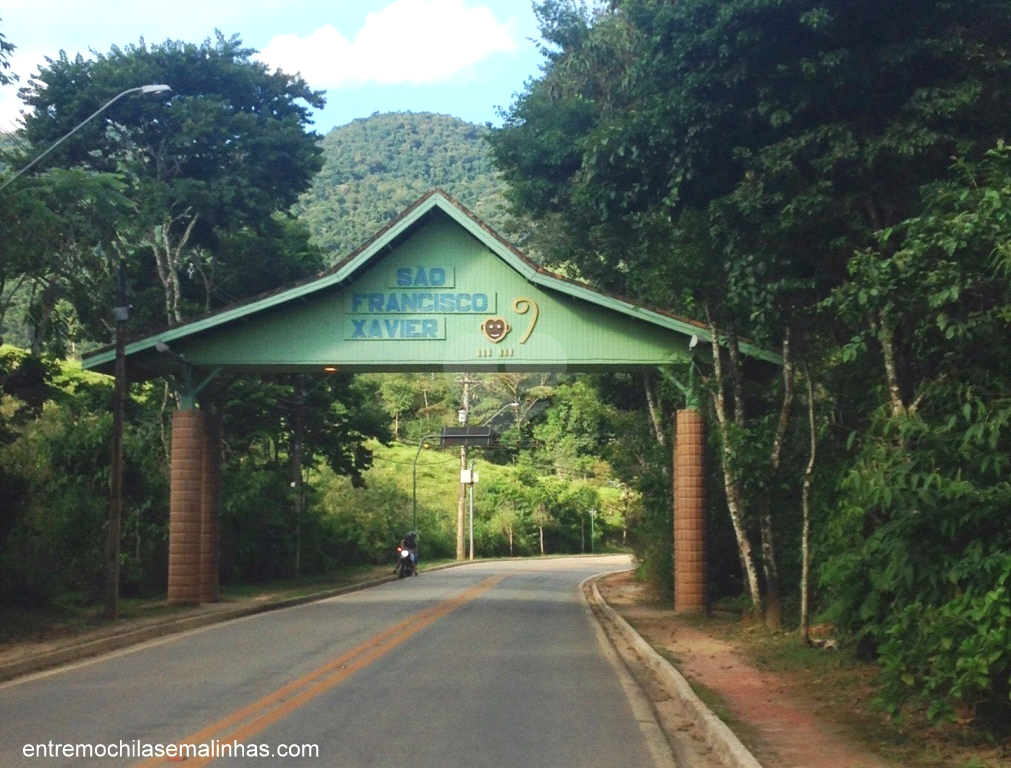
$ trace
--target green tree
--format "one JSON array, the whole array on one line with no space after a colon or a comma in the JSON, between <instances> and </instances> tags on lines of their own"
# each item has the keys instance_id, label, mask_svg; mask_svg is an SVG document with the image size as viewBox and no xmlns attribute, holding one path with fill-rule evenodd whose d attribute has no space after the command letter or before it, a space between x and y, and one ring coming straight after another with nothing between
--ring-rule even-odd
<instances>
[{"instance_id":1,"label":"green tree","mask_svg":"<svg viewBox=\"0 0 1011 768\"><path fill-rule=\"evenodd\" d=\"M877 371L876 406L865 434L853 434L858 457L845 474L839 506L828 530L828 559L822 575L839 622L879 656L886 683L885 698L896 712L909 699L925 699L934 718L952 713L953 704L972 706L979 721L994 729L1007 722L1011 689L1011 657L1006 640L1011 629L1011 609L1007 581L1011 543L1005 521L1010 492L1006 480L1011 439L1011 369L1002 348L1011 324L1011 295L1007 281L1011 235L1011 150L1001 143L979 161L958 161L953 178L923 188L924 212L881 233L879 245L851 260L852 279L829 300L827 310L852 318L853 335L839 356L838 367Z\"/></svg>"},{"instance_id":2,"label":"green tree","mask_svg":"<svg viewBox=\"0 0 1011 768\"><path fill-rule=\"evenodd\" d=\"M60 355L88 338L81 324L95 332L105 326L111 328L110 312L116 277L116 262L113 255L120 223L134 210L122 181L113 174L95 174L76 169L54 169L35 178L27 190L18 182L4 190L5 204L0 215L0 230L4 243L0 253L0 326L15 337L23 337L35 355L45 351Z\"/></svg>"},{"instance_id":3,"label":"green tree","mask_svg":"<svg viewBox=\"0 0 1011 768\"><path fill-rule=\"evenodd\" d=\"M600 459L601 452L613 438L611 424L614 413L612 408L601 400L599 392L589 379L577 378L569 382L560 384L552 390L550 406L544 410L542 419L532 425L531 430L534 446L529 453L530 459L540 468L553 471L560 476L592 475Z\"/></svg>"},{"instance_id":4,"label":"green tree","mask_svg":"<svg viewBox=\"0 0 1011 768\"><path fill-rule=\"evenodd\" d=\"M214 397L222 398L226 438L232 446L236 461L243 462L251 456L259 456L263 464L279 469L293 456L295 440L300 439L301 467L306 471L322 460L336 474L346 476L357 486L362 484L362 474L371 465L371 453L364 444L372 438L388 443L392 438L388 420L378 404L378 394L373 382L345 374L306 379L302 384L285 379L241 379L231 382ZM299 439L295 434L295 424L301 420L302 426Z\"/></svg>"},{"instance_id":5,"label":"green tree","mask_svg":"<svg viewBox=\"0 0 1011 768\"><path fill-rule=\"evenodd\" d=\"M844 280L850 254L876 243L876 233L917 213L920 186L942 175L952 153L976 157L999 137L1011 78L1007 49L1011 20L1007 1L981 0L955 6L945 2L868 3L753 0L730 4L714 0L679 2L617 2L591 13L574 4L550 0L538 6L548 47L544 75L528 84L490 140L517 209L538 221L535 240L549 263L563 265L599 285L673 311L704 318L729 353L713 376L713 405L723 445L724 484L749 589L756 608L764 607L750 529L757 525L766 586L775 584L777 573L769 507L749 509L744 487L748 482L762 491L751 498L767 499L782 459L781 417L767 419L769 437L757 435L749 411L764 398L748 393L738 340L743 335L793 354L784 344L815 302ZM745 470L758 465L741 451L757 441L769 446L759 476ZM790 375L781 384L780 414L790 415Z\"/></svg>"},{"instance_id":6,"label":"green tree","mask_svg":"<svg viewBox=\"0 0 1011 768\"><path fill-rule=\"evenodd\" d=\"M28 107L23 135L34 146L49 146L119 92L150 82L167 83L173 90L170 98L138 95L122 100L60 145L47 162L124 175L137 211L120 229L121 247L130 259L130 277L141 297L153 281L162 288L162 321L179 322L191 311L220 305L278 285L293 272L282 260L306 247L274 251L258 247L254 241L278 243L285 226L283 216L322 165L315 136L307 131L311 108L323 106L322 95L309 89L302 78L269 71L238 38L220 35L199 45L173 41L151 46L143 42L89 58L60 56L50 60L20 93ZM252 285L244 273L253 256L267 257L268 263L254 271L263 282Z\"/></svg>"},{"instance_id":7,"label":"green tree","mask_svg":"<svg viewBox=\"0 0 1011 768\"><path fill-rule=\"evenodd\" d=\"M224 443L229 447L222 473L228 502L222 513L223 538L233 537L225 551L224 575L238 579L294 576L321 570L341 560L341 548L348 542L342 532L323 520L325 505L331 484L338 482L357 488L364 486L364 475L372 464L372 452L367 445L369 440L391 441L388 420L379 405L375 383L362 377L336 375L315 378L306 376L237 380L209 396L208 404L215 403L222 414ZM343 551L353 559L377 556L370 548ZM308 483L311 474L327 476L323 483ZM271 560L271 569L263 570L256 563Z\"/></svg>"},{"instance_id":8,"label":"green tree","mask_svg":"<svg viewBox=\"0 0 1011 768\"><path fill-rule=\"evenodd\" d=\"M12 79L16 79L16 75L9 73L10 67L9 56L14 51L16 46L9 42L3 34L0 34L0 85L7 85L11 83Z\"/></svg>"},{"instance_id":9,"label":"green tree","mask_svg":"<svg viewBox=\"0 0 1011 768\"><path fill-rule=\"evenodd\" d=\"M483 483L482 496L486 501L486 506L494 511L488 520L488 527L491 532L505 538L509 557L526 551L524 538L530 525L529 512L529 487L523 483L510 479L495 477Z\"/></svg>"},{"instance_id":10,"label":"green tree","mask_svg":"<svg viewBox=\"0 0 1011 768\"><path fill-rule=\"evenodd\" d=\"M393 436L395 440L399 440L400 416L415 405L416 395L416 390L413 377L406 374L391 374L382 377L379 387L379 393L384 408L393 418Z\"/></svg>"},{"instance_id":11,"label":"green tree","mask_svg":"<svg viewBox=\"0 0 1011 768\"><path fill-rule=\"evenodd\" d=\"M837 281L854 246L870 243L876 230L902 221L916 207L919 184L940 177L955 147L990 147L1002 131L1002 105L1009 81L1004 49L1009 24L1007 3L979 0L955 7L945 2L908 2L901 8L870 3L749 0L729 6L716 0L617 3L593 16L571 3L548 1L538 6L550 50L542 78L531 81L490 137L496 159L509 183L513 203L537 218L544 255L553 263L570 263L598 285L681 311L699 308L689 295L722 290L729 301L737 291L745 311L769 310L771 300L750 296L774 275L814 274ZM901 192L894 177L901 168Z\"/></svg>"}]
</instances>

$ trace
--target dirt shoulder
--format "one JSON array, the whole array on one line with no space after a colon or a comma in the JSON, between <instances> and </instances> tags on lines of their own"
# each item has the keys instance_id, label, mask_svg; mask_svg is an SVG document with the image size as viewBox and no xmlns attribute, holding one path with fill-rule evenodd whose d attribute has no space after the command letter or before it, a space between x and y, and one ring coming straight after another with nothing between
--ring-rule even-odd
<instances>
[{"instance_id":1,"label":"dirt shoulder","mask_svg":"<svg viewBox=\"0 0 1011 768\"><path fill-rule=\"evenodd\" d=\"M600 579L596 584L602 596L647 642L678 669L712 711L722 718L765 768L1011 768L1011 745L986 744L976 733L960 727L933 729L919 723L899 727L873 705L872 668L849 660L847 654L807 647L795 636L771 633L760 627L749 627L732 618L682 617L651 599L629 571Z\"/></svg>"}]
</instances>

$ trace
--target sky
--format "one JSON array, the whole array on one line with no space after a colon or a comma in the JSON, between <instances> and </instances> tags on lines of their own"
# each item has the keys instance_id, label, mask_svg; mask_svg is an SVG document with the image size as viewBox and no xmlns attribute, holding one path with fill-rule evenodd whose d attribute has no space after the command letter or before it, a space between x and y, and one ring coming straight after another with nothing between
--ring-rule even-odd
<instances>
[{"instance_id":1,"label":"sky","mask_svg":"<svg viewBox=\"0 0 1011 768\"><path fill-rule=\"evenodd\" d=\"M62 50L72 59L79 53L86 58L144 40L149 45L171 40L200 43L220 30L227 38L237 33L246 47L258 50L257 59L287 73L300 72L313 89L326 91L327 106L314 114L314 128L319 134L377 112L407 111L448 114L471 122L500 124L499 109L508 107L529 78L536 76L542 59L533 40L539 36L530 0L307 0L174 0L163 4L149 0L88 0L81 2L40 3L36 0L0 0L0 33L17 48L9 58L10 69L23 83ZM0 87L0 132L16 130L21 109L17 84Z\"/></svg>"}]
</instances>

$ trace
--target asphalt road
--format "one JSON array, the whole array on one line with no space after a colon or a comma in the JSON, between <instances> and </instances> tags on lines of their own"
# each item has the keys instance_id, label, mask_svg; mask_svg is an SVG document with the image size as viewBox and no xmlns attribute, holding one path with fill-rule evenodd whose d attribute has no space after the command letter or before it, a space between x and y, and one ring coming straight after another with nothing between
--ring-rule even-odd
<instances>
[{"instance_id":1,"label":"asphalt road","mask_svg":"<svg viewBox=\"0 0 1011 768\"><path fill-rule=\"evenodd\" d=\"M590 575L629 567L625 557L483 563L440 571L319 602L242 619L170 637L84 663L0 685L0 766L174 766L188 749L183 766L293 765L351 768L403 766L414 768L671 767L670 754L622 670L611 661L598 629L579 595L579 583Z\"/></svg>"}]
</instances>

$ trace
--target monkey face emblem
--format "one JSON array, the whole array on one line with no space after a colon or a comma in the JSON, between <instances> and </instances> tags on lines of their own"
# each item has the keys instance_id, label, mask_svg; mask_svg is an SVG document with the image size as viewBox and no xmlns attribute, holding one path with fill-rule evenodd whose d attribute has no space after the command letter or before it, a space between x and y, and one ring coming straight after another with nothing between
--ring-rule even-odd
<instances>
[{"instance_id":1,"label":"monkey face emblem","mask_svg":"<svg viewBox=\"0 0 1011 768\"><path fill-rule=\"evenodd\" d=\"M499 343L509 332L512 328L506 320L497 316L486 318L486 320L481 324L481 329L486 338L493 343Z\"/></svg>"}]
</instances>

